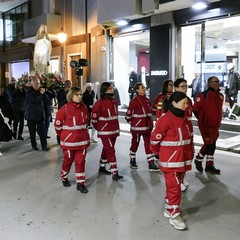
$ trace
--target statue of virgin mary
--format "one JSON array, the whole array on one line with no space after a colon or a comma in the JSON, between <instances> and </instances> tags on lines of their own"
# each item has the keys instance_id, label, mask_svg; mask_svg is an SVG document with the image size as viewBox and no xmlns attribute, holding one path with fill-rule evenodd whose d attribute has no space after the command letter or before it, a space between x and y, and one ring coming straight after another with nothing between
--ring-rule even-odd
<instances>
[{"instance_id":1,"label":"statue of virgin mary","mask_svg":"<svg viewBox=\"0 0 240 240\"><path fill-rule=\"evenodd\" d=\"M42 24L38 30L37 34L36 35L36 41L34 51L34 65L35 71L41 74L45 73L46 68L49 64L52 48L51 42L47 32L47 26L43 24Z\"/></svg>"}]
</instances>

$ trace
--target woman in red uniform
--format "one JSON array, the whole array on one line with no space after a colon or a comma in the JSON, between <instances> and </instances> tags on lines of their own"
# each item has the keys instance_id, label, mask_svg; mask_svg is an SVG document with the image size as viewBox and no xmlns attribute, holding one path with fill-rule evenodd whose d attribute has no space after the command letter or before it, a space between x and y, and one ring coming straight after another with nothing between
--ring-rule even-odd
<instances>
[{"instance_id":1,"label":"woman in red uniform","mask_svg":"<svg viewBox=\"0 0 240 240\"><path fill-rule=\"evenodd\" d=\"M176 92L182 92L186 94L187 94L187 80L186 80L183 78L179 78L174 81L174 87ZM184 116L185 116L190 122L192 117L193 111L193 107L192 100L188 97L187 96L188 102L188 107L186 108ZM187 190L189 184L187 180L185 179L185 175L181 184L181 190L183 191ZM192 138L192 146L194 145L193 140L193 135Z\"/></svg>"},{"instance_id":2,"label":"woman in red uniform","mask_svg":"<svg viewBox=\"0 0 240 240\"><path fill-rule=\"evenodd\" d=\"M98 137L102 140L103 147L101 155L99 172L108 175L112 174L112 178L115 182L124 177L118 174L117 163L115 151L115 143L120 131L118 117L118 101L114 97L114 88L110 82L103 82L100 88L100 99L93 105L92 112L92 124L94 128L98 131ZM107 163L109 163L111 172L107 171L106 166Z\"/></svg>"},{"instance_id":3,"label":"woman in red uniform","mask_svg":"<svg viewBox=\"0 0 240 240\"><path fill-rule=\"evenodd\" d=\"M169 98L173 91L173 81L171 80L165 80L162 87L162 91L156 98L152 106L153 113L155 114L157 119L159 119L164 111L163 108L163 100Z\"/></svg>"},{"instance_id":4,"label":"woman in red uniform","mask_svg":"<svg viewBox=\"0 0 240 240\"><path fill-rule=\"evenodd\" d=\"M141 136L143 137L145 150L149 167L149 171L159 171L159 169L154 163L155 158L153 153L150 150L150 142L151 132L153 127L152 120L152 114L151 105L149 99L145 96L146 92L145 86L141 82L134 85L134 89L137 94L137 96L130 101L128 109L125 117L126 121L131 124L131 131L132 137L130 151L130 167L134 169L138 168L136 161L136 154L140 141Z\"/></svg>"},{"instance_id":5,"label":"woman in red uniform","mask_svg":"<svg viewBox=\"0 0 240 240\"><path fill-rule=\"evenodd\" d=\"M156 154L159 154L160 160L160 168L164 174L166 188L165 207L164 216L169 218L169 223L179 230L185 230L186 226L180 215L181 187L182 178L187 170L191 170L191 164L193 156L193 150L191 142L192 140L192 130L193 130L191 122L184 117L185 111L187 107L187 98L185 94L181 92L174 92L169 99L169 109L166 114L161 117L156 123L156 127L152 133L151 138L150 150Z\"/></svg>"},{"instance_id":6,"label":"woman in red uniform","mask_svg":"<svg viewBox=\"0 0 240 240\"><path fill-rule=\"evenodd\" d=\"M62 180L63 186L67 187L71 186L67 176L74 160L75 164L75 172L76 176L77 188L81 193L87 193L88 191L85 185L85 159L88 147L90 143L89 135L87 130L88 118L88 110L86 106L82 101L82 93L80 87L72 87L69 91L67 95L67 99L68 103L58 110L54 124L57 135L60 136L60 146L63 150L64 160L62 165L62 169L60 175Z\"/></svg>"}]
</instances>

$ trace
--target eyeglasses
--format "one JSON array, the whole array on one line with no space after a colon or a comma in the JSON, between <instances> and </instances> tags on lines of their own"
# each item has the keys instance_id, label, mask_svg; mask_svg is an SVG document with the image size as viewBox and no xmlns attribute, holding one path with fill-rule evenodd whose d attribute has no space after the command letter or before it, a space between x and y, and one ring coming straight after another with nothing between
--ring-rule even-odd
<instances>
[{"instance_id":1,"label":"eyeglasses","mask_svg":"<svg viewBox=\"0 0 240 240\"><path fill-rule=\"evenodd\" d=\"M181 85L183 86L179 86L179 88L187 88L189 86L185 85Z\"/></svg>"},{"instance_id":2,"label":"eyeglasses","mask_svg":"<svg viewBox=\"0 0 240 240\"><path fill-rule=\"evenodd\" d=\"M83 94L73 94L76 96L83 96Z\"/></svg>"}]
</instances>

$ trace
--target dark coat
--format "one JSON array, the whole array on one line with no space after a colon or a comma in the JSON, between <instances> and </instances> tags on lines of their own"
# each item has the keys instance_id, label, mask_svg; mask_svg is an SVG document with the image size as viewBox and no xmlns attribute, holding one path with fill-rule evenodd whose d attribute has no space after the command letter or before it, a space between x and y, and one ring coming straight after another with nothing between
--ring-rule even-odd
<instances>
[{"instance_id":1,"label":"dark coat","mask_svg":"<svg viewBox=\"0 0 240 240\"><path fill-rule=\"evenodd\" d=\"M16 89L12 94L12 101L11 105L14 113L23 112L25 111L25 104L26 92L23 88L22 90L20 89Z\"/></svg>"},{"instance_id":2,"label":"dark coat","mask_svg":"<svg viewBox=\"0 0 240 240\"><path fill-rule=\"evenodd\" d=\"M8 124L11 125L11 122L13 118L13 114L11 105L10 104L6 98L2 96L0 96L0 106L3 116L9 118L9 120ZM0 142L5 141L10 141L12 138L12 132L10 128L4 122L4 120L0 114Z\"/></svg>"},{"instance_id":3,"label":"dark coat","mask_svg":"<svg viewBox=\"0 0 240 240\"><path fill-rule=\"evenodd\" d=\"M32 87L27 91L26 95L25 116L26 120L30 121L34 121L39 122L37 121L42 121L45 119L44 102L44 94L41 94L39 90L38 91L34 90Z\"/></svg>"}]
</instances>

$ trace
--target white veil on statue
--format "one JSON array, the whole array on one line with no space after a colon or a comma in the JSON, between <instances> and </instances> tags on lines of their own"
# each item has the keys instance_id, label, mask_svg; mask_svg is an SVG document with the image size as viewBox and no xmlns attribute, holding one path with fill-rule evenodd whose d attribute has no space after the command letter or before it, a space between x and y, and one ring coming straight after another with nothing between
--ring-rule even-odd
<instances>
[{"instance_id":1,"label":"white veil on statue","mask_svg":"<svg viewBox=\"0 0 240 240\"><path fill-rule=\"evenodd\" d=\"M51 42L47 32L47 26L43 24L42 24L38 30L38 31L36 35L36 41L34 51L34 65L35 71L39 73L39 74L43 74L45 71L45 69L49 64L52 48Z\"/></svg>"}]
</instances>

